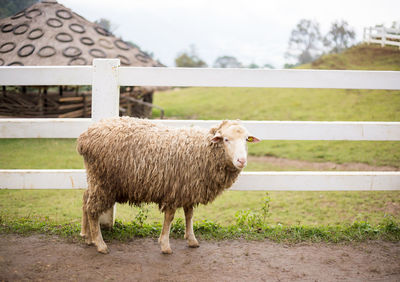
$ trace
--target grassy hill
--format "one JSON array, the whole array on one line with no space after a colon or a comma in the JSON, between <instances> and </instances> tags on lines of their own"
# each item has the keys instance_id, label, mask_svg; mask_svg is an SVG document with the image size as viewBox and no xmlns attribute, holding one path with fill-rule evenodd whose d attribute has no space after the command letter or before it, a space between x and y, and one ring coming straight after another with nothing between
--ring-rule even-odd
<instances>
[{"instance_id":1,"label":"grassy hill","mask_svg":"<svg viewBox=\"0 0 400 282\"><path fill-rule=\"evenodd\" d=\"M386 46L382 48L380 45L372 44L374 45L361 44L352 47L339 54L330 54L324 55L312 63L300 66L299 68L324 69L351 70L389 70L400 71L400 52L399 48L392 46Z\"/></svg>"}]
</instances>

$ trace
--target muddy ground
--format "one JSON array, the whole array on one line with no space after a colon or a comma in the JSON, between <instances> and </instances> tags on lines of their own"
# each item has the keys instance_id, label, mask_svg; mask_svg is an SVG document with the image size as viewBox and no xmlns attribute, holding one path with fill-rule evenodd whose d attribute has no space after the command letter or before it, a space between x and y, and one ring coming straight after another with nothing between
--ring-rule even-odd
<instances>
[{"instance_id":1,"label":"muddy ground","mask_svg":"<svg viewBox=\"0 0 400 282\"><path fill-rule=\"evenodd\" d=\"M339 280L350 281L400 281L400 242L395 243L376 241L361 243L333 244L320 243L288 245L265 241L228 240L222 241L202 241L200 248L195 249L187 248L185 240L170 240L174 252L171 256L161 254L156 239L134 239L129 242L107 242L112 252L107 255L97 253L95 247L87 246L82 242L72 242L56 237L36 235L28 237L2 234L0 238L0 281L34 280L53 281L169 281L335 281Z\"/></svg>"}]
</instances>

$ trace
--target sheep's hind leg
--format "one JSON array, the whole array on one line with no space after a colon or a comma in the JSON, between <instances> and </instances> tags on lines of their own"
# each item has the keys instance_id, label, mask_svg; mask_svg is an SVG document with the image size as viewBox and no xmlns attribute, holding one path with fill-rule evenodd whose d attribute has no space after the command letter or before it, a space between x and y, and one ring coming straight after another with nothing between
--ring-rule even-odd
<instances>
[{"instance_id":1,"label":"sheep's hind leg","mask_svg":"<svg viewBox=\"0 0 400 282\"><path fill-rule=\"evenodd\" d=\"M91 245L94 243L92 239L91 231L88 218L87 212L84 209L83 213L82 224L81 234L80 232L81 237L85 238L85 242L87 245Z\"/></svg>"},{"instance_id":2,"label":"sheep's hind leg","mask_svg":"<svg viewBox=\"0 0 400 282\"><path fill-rule=\"evenodd\" d=\"M86 213L90 231L91 241L96 245L98 252L106 254L109 252L108 248L103 239L101 234L99 218L101 213L105 211L107 208L103 203L95 199L103 198L96 194L96 190L98 192L102 190L98 189L91 192L86 202Z\"/></svg>"},{"instance_id":3,"label":"sheep's hind leg","mask_svg":"<svg viewBox=\"0 0 400 282\"><path fill-rule=\"evenodd\" d=\"M88 220L87 209L88 191L87 189L84 193L83 197L82 216L81 232L80 235L81 237L85 238L85 240L86 244L90 245L93 243Z\"/></svg>"},{"instance_id":4,"label":"sheep's hind leg","mask_svg":"<svg viewBox=\"0 0 400 282\"><path fill-rule=\"evenodd\" d=\"M100 229L99 216L97 215L95 216L90 213L88 213L88 219L90 227L90 231L93 242L96 245L98 252L105 254L109 253L109 250L102 237L101 231Z\"/></svg>"},{"instance_id":5,"label":"sheep's hind leg","mask_svg":"<svg viewBox=\"0 0 400 282\"><path fill-rule=\"evenodd\" d=\"M186 225L184 238L188 240L188 246L194 248L200 247L199 246L199 244L196 238L195 237L193 229L193 207L184 207L185 219L185 225Z\"/></svg>"},{"instance_id":6,"label":"sheep's hind leg","mask_svg":"<svg viewBox=\"0 0 400 282\"><path fill-rule=\"evenodd\" d=\"M176 209L168 208L167 208L164 213L164 221L161 235L160 236L158 241L161 247L161 252L164 254L171 254L172 252L169 241L169 235L171 223L174 218L174 216Z\"/></svg>"}]
</instances>

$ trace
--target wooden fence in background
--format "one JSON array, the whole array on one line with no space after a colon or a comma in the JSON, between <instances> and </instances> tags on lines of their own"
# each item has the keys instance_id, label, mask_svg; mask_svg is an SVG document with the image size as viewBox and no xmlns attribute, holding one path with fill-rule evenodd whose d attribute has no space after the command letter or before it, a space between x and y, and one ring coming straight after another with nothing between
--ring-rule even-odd
<instances>
[{"instance_id":1,"label":"wooden fence in background","mask_svg":"<svg viewBox=\"0 0 400 282\"><path fill-rule=\"evenodd\" d=\"M393 46L397 46L400 50L400 29L389 28L381 27L371 27L367 28L364 28L363 41L369 44L371 43L375 43L379 44L383 47L387 45Z\"/></svg>"}]
</instances>

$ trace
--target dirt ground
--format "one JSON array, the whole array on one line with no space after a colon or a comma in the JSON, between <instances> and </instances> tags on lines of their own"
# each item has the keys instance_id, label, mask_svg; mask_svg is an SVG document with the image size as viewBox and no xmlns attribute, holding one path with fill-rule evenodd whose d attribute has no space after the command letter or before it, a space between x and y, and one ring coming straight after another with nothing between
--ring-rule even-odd
<instances>
[{"instance_id":1,"label":"dirt ground","mask_svg":"<svg viewBox=\"0 0 400 282\"><path fill-rule=\"evenodd\" d=\"M399 171L400 169L399 167L387 166L376 166L363 163L347 163L339 164L331 162L312 162L300 160L295 160L270 156L248 156L248 161L251 162L268 163L281 168L284 169L288 167L294 168L302 170L319 170L323 171L326 170L349 171Z\"/></svg>"},{"instance_id":2,"label":"dirt ground","mask_svg":"<svg viewBox=\"0 0 400 282\"><path fill-rule=\"evenodd\" d=\"M290 246L266 241L227 240L223 241L202 241L200 248L195 249L187 248L185 240L170 240L174 253L171 255L162 255L156 239L134 239L129 242L107 242L112 252L107 255L99 254L93 246L87 246L82 242L71 242L55 237L35 235L28 237L2 234L0 238L0 281L34 280L39 281L146 281L335 281L339 280L350 281L400 281L400 243L395 243L376 241L364 243L338 244L298 244Z\"/></svg>"}]
</instances>

